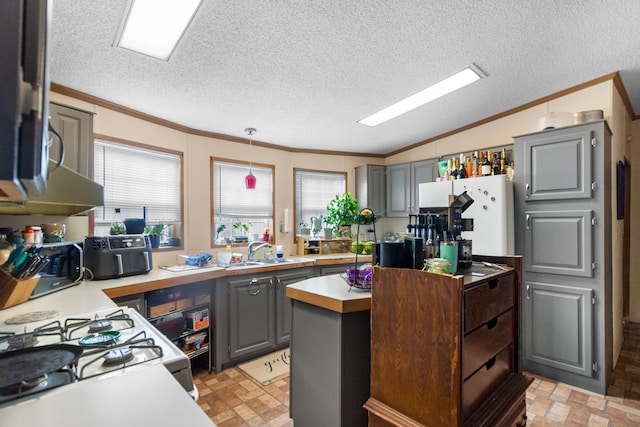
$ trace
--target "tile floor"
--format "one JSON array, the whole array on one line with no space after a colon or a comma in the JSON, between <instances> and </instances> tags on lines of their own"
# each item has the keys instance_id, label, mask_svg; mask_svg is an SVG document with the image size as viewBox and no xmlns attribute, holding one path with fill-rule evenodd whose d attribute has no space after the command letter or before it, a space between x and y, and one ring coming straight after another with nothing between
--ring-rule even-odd
<instances>
[{"instance_id":1,"label":"tile floor","mask_svg":"<svg viewBox=\"0 0 640 427\"><path fill-rule=\"evenodd\" d=\"M533 375L534 381L526 392L527 406L528 426L640 426L640 324L627 324L624 329L624 344L606 396L599 395L551 380ZM286 378L266 386L262 386L239 369L234 367L217 374L208 374L206 369L195 366L194 370L195 382L200 394L199 405L219 427L243 426L292 427L294 422L288 417L289 393L289 379Z\"/></svg>"}]
</instances>

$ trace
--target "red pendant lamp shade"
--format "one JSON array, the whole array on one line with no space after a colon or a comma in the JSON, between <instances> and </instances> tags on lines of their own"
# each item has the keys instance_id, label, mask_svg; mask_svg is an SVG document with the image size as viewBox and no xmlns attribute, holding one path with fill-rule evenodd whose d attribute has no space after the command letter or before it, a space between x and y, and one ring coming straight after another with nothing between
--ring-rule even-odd
<instances>
[{"instance_id":1,"label":"red pendant lamp shade","mask_svg":"<svg viewBox=\"0 0 640 427\"><path fill-rule=\"evenodd\" d=\"M255 189L256 185L256 178L250 170L249 174L245 177L245 183L246 189Z\"/></svg>"},{"instance_id":2,"label":"red pendant lamp shade","mask_svg":"<svg viewBox=\"0 0 640 427\"><path fill-rule=\"evenodd\" d=\"M250 162L250 169L249 173L245 178L245 185L246 189L255 189L256 185L256 177L253 175L251 167L251 160ZM250 150L251 152L252 140L252 135L256 132L256 128L246 128L245 131L249 136Z\"/></svg>"}]
</instances>

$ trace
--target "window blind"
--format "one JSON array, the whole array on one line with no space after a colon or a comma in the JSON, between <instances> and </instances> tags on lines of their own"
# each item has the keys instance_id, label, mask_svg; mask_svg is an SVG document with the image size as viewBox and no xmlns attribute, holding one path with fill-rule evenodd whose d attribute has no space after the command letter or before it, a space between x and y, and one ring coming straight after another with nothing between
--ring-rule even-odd
<instances>
[{"instance_id":1,"label":"window blind","mask_svg":"<svg viewBox=\"0 0 640 427\"><path fill-rule=\"evenodd\" d=\"M317 172L309 171L296 171L296 227L297 233L300 233L300 224L303 222L310 225L310 218L328 214L326 207L335 196L346 192L346 177L344 173Z\"/></svg>"},{"instance_id":2,"label":"window blind","mask_svg":"<svg viewBox=\"0 0 640 427\"><path fill-rule=\"evenodd\" d=\"M249 166L227 162L214 161L213 188L213 203L214 215L225 217L264 218L271 218L273 214L273 189L272 168L266 167L252 166L251 170L256 178L256 189L249 190L245 188L245 177L249 172Z\"/></svg>"},{"instance_id":3,"label":"window blind","mask_svg":"<svg viewBox=\"0 0 640 427\"><path fill-rule=\"evenodd\" d=\"M94 215L97 228L107 226L115 220L115 208L120 208L122 218L135 217L142 218L146 207L147 224L178 224L182 223L181 200L181 156L177 154L143 148L125 144L101 140L94 140L94 181L104 186L105 206L96 208Z\"/></svg>"}]
</instances>

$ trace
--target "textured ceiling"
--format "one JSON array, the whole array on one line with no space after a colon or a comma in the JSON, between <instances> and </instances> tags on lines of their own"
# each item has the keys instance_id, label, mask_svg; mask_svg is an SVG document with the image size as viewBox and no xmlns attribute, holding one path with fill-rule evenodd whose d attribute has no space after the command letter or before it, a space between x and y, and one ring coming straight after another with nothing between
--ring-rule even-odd
<instances>
[{"instance_id":1,"label":"textured ceiling","mask_svg":"<svg viewBox=\"0 0 640 427\"><path fill-rule=\"evenodd\" d=\"M619 71L637 116L640 112L640 2L636 0L473 0L428 1L424 0L287 0L205 0L192 26L168 63L112 46L127 0L53 0L51 81L115 103L195 129L246 138L244 128L257 127L256 140L288 147L385 154L605 75ZM356 121L463 68L475 62L489 77L377 127L362 126Z\"/></svg>"}]
</instances>

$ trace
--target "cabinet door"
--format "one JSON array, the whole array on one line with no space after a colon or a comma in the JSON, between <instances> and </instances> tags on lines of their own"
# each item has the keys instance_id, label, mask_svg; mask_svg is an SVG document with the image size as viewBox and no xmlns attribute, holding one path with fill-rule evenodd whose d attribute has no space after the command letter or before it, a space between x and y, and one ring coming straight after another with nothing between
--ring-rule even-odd
<instances>
[{"instance_id":1,"label":"cabinet door","mask_svg":"<svg viewBox=\"0 0 640 427\"><path fill-rule=\"evenodd\" d=\"M372 209L378 218L386 215L386 180L385 167L377 165L364 165L356 168L356 198L361 209L366 207Z\"/></svg>"},{"instance_id":2,"label":"cabinet door","mask_svg":"<svg viewBox=\"0 0 640 427\"><path fill-rule=\"evenodd\" d=\"M524 255L525 271L530 272L555 274L584 277L593 277L592 210L568 210L566 211L525 211L525 250Z\"/></svg>"},{"instance_id":3,"label":"cabinet door","mask_svg":"<svg viewBox=\"0 0 640 427\"><path fill-rule=\"evenodd\" d=\"M312 270L303 270L279 274L275 276L276 288L276 344L280 344L289 342L291 331L291 301L286 295L286 286L300 281L312 277Z\"/></svg>"},{"instance_id":4,"label":"cabinet door","mask_svg":"<svg viewBox=\"0 0 640 427\"><path fill-rule=\"evenodd\" d=\"M438 161L436 158L431 160L427 160L416 162L410 164L411 180L411 199L410 210L413 215L419 212L419 185L423 183L427 183L436 181L438 176L438 166L437 168Z\"/></svg>"},{"instance_id":5,"label":"cabinet door","mask_svg":"<svg viewBox=\"0 0 640 427\"><path fill-rule=\"evenodd\" d=\"M533 362L588 377L592 377L593 351L593 290L576 287L534 282L525 282L524 320L523 324L525 331L524 338L524 354L525 368L527 362Z\"/></svg>"},{"instance_id":6,"label":"cabinet door","mask_svg":"<svg viewBox=\"0 0 640 427\"><path fill-rule=\"evenodd\" d=\"M50 110L51 122L55 130L59 133L63 140L64 146L64 160L63 164L73 170L89 178L93 178L93 131L92 122L93 116L91 113L53 103L50 103ZM54 160L58 160L60 153L60 144L54 143L50 149L50 158Z\"/></svg>"},{"instance_id":7,"label":"cabinet door","mask_svg":"<svg viewBox=\"0 0 640 427\"><path fill-rule=\"evenodd\" d=\"M539 133L516 138L516 146L521 145L524 152L523 162L525 193L526 201L579 199L592 198L592 141L594 134L589 127L569 127L571 128L549 131L548 137Z\"/></svg>"},{"instance_id":8,"label":"cabinet door","mask_svg":"<svg viewBox=\"0 0 640 427\"><path fill-rule=\"evenodd\" d=\"M410 210L411 198L410 175L410 164L393 165L386 168L387 180L387 217L404 217L408 215Z\"/></svg>"},{"instance_id":9,"label":"cabinet door","mask_svg":"<svg viewBox=\"0 0 640 427\"><path fill-rule=\"evenodd\" d=\"M229 354L232 359L273 347L275 343L275 304L273 294L273 278L269 275L259 277L247 277L229 281L228 287L229 295Z\"/></svg>"}]
</instances>

